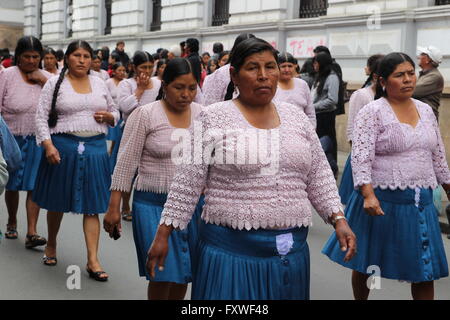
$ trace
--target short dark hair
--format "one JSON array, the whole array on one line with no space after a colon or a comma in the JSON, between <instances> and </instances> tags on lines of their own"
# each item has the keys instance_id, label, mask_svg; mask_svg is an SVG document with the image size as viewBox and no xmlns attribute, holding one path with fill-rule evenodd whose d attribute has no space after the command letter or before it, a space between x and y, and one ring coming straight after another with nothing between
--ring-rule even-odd
<instances>
[{"instance_id":1,"label":"short dark hair","mask_svg":"<svg viewBox=\"0 0 450 320\"><path fill-rule=\"evenodd\" d=\"M223 50L224 52L224 48L222 43L218 42L217 42L213 44L213 53L216 54L220 54Z\"/></svg>"},{"instance_id":2,"label":"short dark hair","mask_svg":"<svg viewBox=\"0 0 450 320\"><path fill-rule=\"evenodd\" d=\"M318 46L312 51L317 54L323 52L324 52L331 56L331 53L329 49L325 46Z\"/></svg>"},{"instance_id":3,"label":"short dark hair","mask_svg":"<svg viewBox=\"0 0 450 320\"><path fill-rule=\"evenodd\" d=\"M197 39L193 38L188 38L186 41L186 45L192 53L193 51L194 53L199 51L199 41Z\"/></svg>"},{"instance_id":4,"label":"short dark hair","mask_svg":"<svg viewBox=\"0 0 450 320\"><path fill-rule=\"evenodd\" d=\"M117 47L121 44L125 45L125 42L122 40L121 40L116 43L116 47Z\"/></svg>"}]
</instances>

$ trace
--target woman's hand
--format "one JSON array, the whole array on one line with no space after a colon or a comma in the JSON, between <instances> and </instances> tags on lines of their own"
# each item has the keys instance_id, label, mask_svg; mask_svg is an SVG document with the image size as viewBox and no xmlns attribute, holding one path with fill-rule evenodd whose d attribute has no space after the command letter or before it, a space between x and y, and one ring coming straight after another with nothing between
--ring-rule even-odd
<instances>
[{"instance_id":1,"label":"woman's hand","mask_svg":"<svg viewBox=\"0 0 450 320\"><path fill-rule=\"evenodd\" d=\"M113 238L113 232L116 225L118 230L118 231L122 233L121 221L121 217L120 210L117 208L113 208L109 206L103 220L103 227L105 231L109 234L110 238Z\"/></svg>"},{"instance_id":2,"label":"woman's hand","mask_svg":"<svg viewBox=\"0 0 450 320\"><path fill-rule=\"evenodd\" d=\"M164 269L165 260L167 256L169 248L168 243L168 239L173 229L173 226L159 225L156 235L152 244L148 252L148 257L146 265L147 272L148 272L151 278L155 278L155 267L158 266L158 271L163 271Z\"/></svg>"},{"instance_id":3,"label":"woman's hand","mask_svg":"<svg viewBox=\"0 0 450 320\"><path fill-rule=\"evenodd\" d=\"M35 71L26 74L28 81L38 84L43 87L47 81L47 79L39 70L35 70Z\"/></svg>"},{"instance_id":4,"label":"woman's hand","mask_svg":"<svg viewBox=\"0 0 450 320\"><path fill-rule=\"evenodd\" d=\"M94 118L98 123L102 124L106 123L112 127L114 126L114 117L111 112L105 111L99 111L94 114Z\"/></svg>"},{"instance_id":5,"label":"woman's hand","mask_svg":"<svg viewBox=\"0 0 450 320\"><path fill-rule=\"evenodd\" d=\"M47 140L43 142L43 144L45 151L46 158L49 163L53 165L59 164L61 162L61 158L59 152L50 140Z\"/></svg>"},{"instance_id":6,"label":"woman's hand","mask_svg":"<svg viewBox=\"0 0 450 320\"><path fill-rule=\"evenodd\" d=\"M375 195L372 195L365 198L364 199L364 209L368 215L373 216L384 216L384 214L383 210L382 210L379 202Z\"/></svg>"},{"instance_id":7,"label":"woman's hand","mask_svg":"<svg viewBox=\"0 0 450 320\"><path fill-rule=\"evenodd\" d=\"M344 258L344 262L350 261L355 255L357 251L357 244L356 237L345 219L341 219L336 222L335 230L337 238L340 244L341 249L343 252L347 252Z\"/></svg>"},{"instance_id":8,"label":"woman's hand","mask_svg":"<svg viewBox=\"0 0 450 320\"><path fill-rule=\"evenodd\" d=\"M140 73L136 78L137 86L137 88L144 91L149 88L150 84L150 76L149 76L144 73Z\"/></svg>"}]
</instances>

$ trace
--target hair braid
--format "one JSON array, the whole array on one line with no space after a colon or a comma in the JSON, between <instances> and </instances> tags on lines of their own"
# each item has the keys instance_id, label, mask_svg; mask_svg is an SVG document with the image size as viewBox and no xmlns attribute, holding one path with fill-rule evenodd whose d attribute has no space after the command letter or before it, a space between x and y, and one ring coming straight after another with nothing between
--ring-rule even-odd
<instances>
[{"instance_id":1,"label":"hair braid","mask_svg":"<svg viewBox=\"0 0 450 320\"><path fill-rule=\"evenodd\" d=\"M62 82L63 82L66 70L67 70L67 66L65 65L61 71L53 93L51 108L49 115L48 124L50 128L54 128L56 126L58 118L58 114L56 108L56 103L59 90Z\"/></svg>"}]
</instances>

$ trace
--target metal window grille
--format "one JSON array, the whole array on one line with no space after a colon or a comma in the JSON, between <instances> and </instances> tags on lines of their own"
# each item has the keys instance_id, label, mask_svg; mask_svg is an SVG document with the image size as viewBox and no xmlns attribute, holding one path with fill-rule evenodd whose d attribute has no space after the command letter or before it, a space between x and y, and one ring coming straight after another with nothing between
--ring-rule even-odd
<instances>
[{"instance_id":1,"label":"metal window grille","mask_svg":"<svg viewBox=\"0 0 450 320\"><path fill-rule=\"evenodd\" d=\"M214 11L212 21L212 26L220 26L228 23L230 15L229 12L229 0L215 0L214 3Z\"/></svg>"},{"instance_id":2,"label":"metal window grille","mask_svg":"<svg viewBox=\"0 0 450 320\"><path fill-rule=\"evenodd\" d=\"M450 0L436 0L436 5L446 5L450 4Z\"/></svg>"},{"instance_id":3,"label":"metal window grille","mask_svg":"<svg viewBox=\"0 0 450 320\"><path fill-rule=\"evenodd\" d=\"M150 31L157 31L161 30L161 13L162 9L161 0L153 0L152 3L153 7L152 14L152 22L150 27Z\"/></svg>"},{"instance_id":4,"label":"metal window grille","mask_svg":"<svg viewBox=\"0 0 450 320\"><path fill-rule=\"evenodd\" d=\"M327 0L300 0L300 12L299 17L302 18L310 18L315 17L322 16L327 14L328 2Z\"/></svg>"},{"instance_id":5,"label":"metal window grille","mask_svg":"<svg viewBox=\"0 0 450 320\"><path fill-rule=\"evenodd\" d=\"M105 0L106 18L106 25L104 30L104 34L106 35L111 34L111 29L112 29L111 25L112 15L112 0Z\"/></svg>"}]
</instances>

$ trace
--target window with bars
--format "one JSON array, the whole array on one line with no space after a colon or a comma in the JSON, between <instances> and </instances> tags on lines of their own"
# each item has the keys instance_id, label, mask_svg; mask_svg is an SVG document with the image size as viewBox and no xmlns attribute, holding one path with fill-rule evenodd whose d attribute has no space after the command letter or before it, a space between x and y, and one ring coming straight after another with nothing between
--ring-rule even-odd
<instances>
[{"instance_id":1,"label":"window with bars","mask_svg":"<svg viewBox=\"0 0 450 320\"><path fill-rule=\"evenodd\" d=\"M302 18L309 18L322 16L327 14L328 2L327 0L300 0L300 10L299 17Z\"/></svg>"},{"instance_id":2,"label":"window with bars","mask_svg":"<svg viewBox=\"0 0 450 320\"><path fill-rule=\"evenodd\" d=\"M450 0L436 0L436 5L446 5L450 4Z\"/></svg>"},{"instance_id":3,"label":"window with bars","mask_svg":"<svg viewBox=\"0 0 450 320\"><path fill-rule=\"evenodd\" d=\"M160 31L161 29L161 13L162 9L161 0L152 0L152 21L150 27L150 31Z\"/></svg>"},{"instance_id":4,"label":"window with bars","mask_svg":"<svg viewBox=\"0 0 450 320\"><path fill-rule=\"evenodd\" d=\"M43 4L43 1L41 0L42 1L38 1L38 9L37 28L37 38L41 40L42 39L43 31L43 24L42 20L43 14L42 8Z\"/></svg>"},{"instance_id":5,"label":"window with bars","mask_svg":"<svg viewBox=\"0 0 450 320\"><path fill-rule=\"evenodd\" d=\"M73 0L68 0L66 12L66 23L67 33L67 37L70 38L73 36L72 22L73 22L72 18L73 14Z\"/></svg>"},{"instance_id":6,"label":"window with bars","mask_svg":"<svg viewBox=\"0 0 450 320\"><path fill-rule=\"evenodd\" d=\"M220 26L228 23L230 15L229 12L229 0L215 0L214 3L214 11L212 21L212 26Z\"/></svg>"},{"instance_id":7,"label":"window with bars","mask_svg":"<svg viewBox=\"0 0 450 320\"><path fill-rule=\"evenodd\" d=\"M112 29L111 25L112 15L112 0L105 0L106 21L104 32L105 35L111 34L111 29Z\"/></svg>"}]
</instances>

